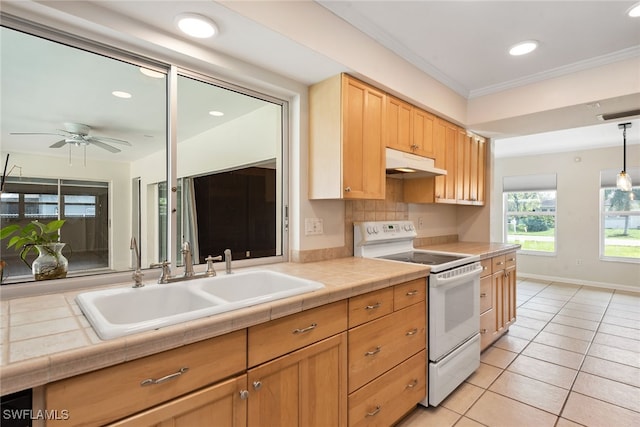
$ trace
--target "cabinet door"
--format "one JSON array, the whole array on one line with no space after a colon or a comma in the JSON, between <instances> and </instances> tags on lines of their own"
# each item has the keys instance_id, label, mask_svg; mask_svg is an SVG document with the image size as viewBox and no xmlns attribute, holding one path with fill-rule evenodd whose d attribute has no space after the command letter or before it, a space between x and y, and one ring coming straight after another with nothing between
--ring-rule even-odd
<instances>
[{"instance_id":1,"label":"cabinet door","mask_svg":"<svg viewBox=\"0 0 640 427\"><path fill-rule=\"evenodd\" d=\"M413 134L411 126L411 116L412 106L405 102L396 98L387 95L386 120L386 147L408 152L412 152L412 138Z\"/></svg>"},{"instance_id":2,"label":"cabinet door","mask_svg":"<svg viewBox=\"0 0 640 427\"><path fill-rule=\"evenodd\" d=\"M413 120L413 145L412 147L414 154L432 158L434 157L434 128L435 116L423 110L417 108L413 108L412 118Z\"/></svg>"},{"instance_id":3,"label":"cabinet door","mask_svg":"<svg viewBox=\"0 0 640 427\"><path fill-rule=\"evenodd\" d=\"M495 313L495 331L498 335L503 333L505 328L505 315L504 310L505 306L504 302L505 294L505 277L504 270L499 270L492 275L493 307Z\"/></svg>"},{"instance_id":4,"label":"cabinet door","mask_svg":"<svg viewBox=\"0 0 640 427\"><path fill-rule=\"evenodd\" d=\"M477 197L476 204L480 205L484 205L485 201L485 193L486 171L486 166L487 144L485 138L479 138L478 143L478 158L477 181Z\"/></svg>"},{"instance_id":5,"label":"cabinet door","mask_svg":"<svg viewBox=\"0 0 640 427\"><path fill-rule=\"evenodd\" d=\"M344 198L365 199L384 199L385 193L385 142L385 94L363 83L351 78L344 77L342 85L343 119L343 160L342 167Z\"/></svg>"},{"instance_id":6,"label":"cabinet door","mask_svg":"<svg viewBox=\"0 0 640 427\"><path fill-rule=\"evenodd\" d=\"M346 348L347 344L346 333L342 333L262 365L248 371L250 395L248 402L248 426L319 426L345 426L347 422L347 359Z\"/></svg>"},{"instance_id":7,"label":"cabinet door","mask_svg":"<svg viewBox=\"0 0 640 427\"><path fill-rule=\"evenodd\" d=\"M132 427L147 426L185 427L200 426L242 427L247 425L247 374L243 375L189 394L149 410L109 425L121 427L128 426Z\"/></svg>"},{"instance_id":8,"label":"cabinet door","mask_svg":"<svg viewBox=\"0 0 640 427\"><path fill-rule=\"evenodd\" d=\"M508 267L505 271L505 281L504 285L505 289L503 299L504 297L504 318L505 328L515 322L516 316L516 266Z\"/></svg>"},{"instance_id":9,"label":"cabinet door","mask_svg":"<svg viewBox=\"0 0 640 427\"><path fill-rule=\"evenodd\" d=\"M447 170L447 175L435 177L435 199L436 203L445 203L456 204L456 155L457 147L458 127L441 119L437 119L435 126L434 136L435 158L435 166Z\"/></svg>"}]
</instances>

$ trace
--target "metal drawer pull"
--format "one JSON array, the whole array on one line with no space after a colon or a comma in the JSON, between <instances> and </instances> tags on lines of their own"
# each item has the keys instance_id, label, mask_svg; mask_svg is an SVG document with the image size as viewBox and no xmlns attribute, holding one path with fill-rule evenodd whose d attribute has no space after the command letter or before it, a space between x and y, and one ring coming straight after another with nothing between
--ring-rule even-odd
<instances>
[{"instance_id":1,"label":"metal drawer pull","mask_svg":"<svg viewBox=\"0 0 640 427\"><path fill-rule=\"evenodd\" d=\"M261 381L257 380L258 381L254 381L252 385L255 390L259 390L262 386L262 385Z\"/></svg>"},{"instance_id":2,"label":"metal drawer pull","mask_svg":"<svg viewBox=\"0 0 640 427\"><path fill-rule=\"evenodd\" d=\"M316 328L317 327L317 323L312 323L311 325L305 328L300 329L296 329L291 333L295 334L298 334L307 332L312 330Z\"/></svg>"},{"instance_id":3,"label":"metal drawer pull","mask_svg":"<svg viewBox=\"0 0 640 427\"><path fill-rule=\"evenodd\" d=\"M418 384L418 379L414 379L411 383L406 386L406 389L411 389L417 386Z\"/></svg>"},{"instance_id":4,"label":"metal drawer pull","mask_svg":"<svg viewBox=\"0 0 640 427\"><path fill-rule=\"evenodd\" d=\"M488 330L485 328L484 328L480 330L480 333L483 334L487 333Z\"/></svg>"},{"instance_id":5,"label":"metal drawer pull","mask_svg":"<svg viewBox=\"0 0 640 427\"><path fill-rule=\"evenodd\" d=\"M187 372L190 369L187 367L182 367L176 372L165 376L158 379L154 379L150 378L141 381L140 386L146 386L160 384L165 382L176 378Z\"/></svg>"},{"instance_id":6,"label":"metal drawer pull","mask_svg":"<svg viewBox=\"0 0 640 427\"><path fill-rule=\"evenodd\" d=\"M367 356L371 356L376 354L380 352L381 350L381 346L378 346L373 350L368 351L363 355Z\"/></svg>"},{"instance_id":7,"label":"metal drawer pull","mask_svg":"<svg viewBox=\"0 0 640 427\"><path fill-rule=\"evenodd\" d=\"M365 309L368 310L376 309L380 307L382 303L378 302L373 305L369 305L365 306Z\"/></svg>"},{"instance_id":8,"label":"metal drawer pull","mask_svg":"<svg viewBox=\"0 0 640 427\"><path fill-rule=\"evenodd\" d=\"M497 265L502 265L505 263L502 261L500 261L495 264Z\"/></svg>"},{"instance_id":9,"label":"metal drawer pull","mask_svg":"<svg viewBox=\"0 0 640 427\"><path fill-rule=\"evenodd\" d=\"M241 400L245 400L249 398L249 391L247 390L243 390L239 392Z\"/></svg>"},{"instance_id":10,"label":"metal drawer pull","mask_svg":"<svg viewBox=\"0 0 640 427\"><path fill-rule=\"evenodd\" d=\"M368 417L377 415L380 411L381 410L381 406L379 405L377 405L374 411L370 412L367 412L366 417Z\"/></svg>"},{"instance_id":11,"label":"metal drawer pull","mask_svg":"<svg viewBox=\"0 0 640 427\"><path fill-rule=\"evenodd\" d=\"M480 295L481 299L482 297L486 297L486 293L481 293Z\"/></svg>"},{"instance_id":12,"label":"metal drawer pull","mask_svg":"<svg viewBox=\"0 0 640 427\"><path fill-rule=\"evenodd\" d=\"M406 332L406 336L410 336L414 335L418 332L418 328L415 328L411 330Z\"/></svg>"},{"instance_id":13,"label":"metal drawer pull","mask_svg":"<svg viewBox=\"0 0 640 427\"><path fill-rule=\"evenodd\" d=\"M414 296L418 294L418 290L413 290L408 292L407 291L406 296Z\"/></svg>"}]
</instances>

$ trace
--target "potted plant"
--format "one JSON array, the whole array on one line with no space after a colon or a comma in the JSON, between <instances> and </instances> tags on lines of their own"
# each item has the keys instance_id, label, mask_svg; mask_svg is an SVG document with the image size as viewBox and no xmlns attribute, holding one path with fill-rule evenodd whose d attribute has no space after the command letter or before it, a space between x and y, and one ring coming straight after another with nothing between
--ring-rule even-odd
<instances>
[{"instance_id":1,"label":"potted plant","mask_svg":"<svg viewBox=\"0 0 640 427\"><path fill-rule=\"evenodd\" d=\"M21 260L30 267L34 275L35 280L46 280L66 277L68 269L68 261L61 252L66 243L59 242L59 231L64 224L66 220L54 220L45 224L35 220L24 226L15 224L5 227L0 230L0 241L10 237L6 248L14 248L15 252L19 252ZM33 251L37 251L38 256L31 265L27 262L26 256Z\"/></svg>"}]
</instances>

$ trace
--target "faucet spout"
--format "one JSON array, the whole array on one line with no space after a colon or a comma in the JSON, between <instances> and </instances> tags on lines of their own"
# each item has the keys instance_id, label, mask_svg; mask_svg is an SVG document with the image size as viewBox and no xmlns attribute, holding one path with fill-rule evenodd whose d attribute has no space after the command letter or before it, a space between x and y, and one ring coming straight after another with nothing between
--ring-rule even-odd
<instances>
[{"instance_id":1,"label":"faucet spout","mask_svg":"<svg viewBox=\"0 0 640 427\"><path fill-rule=\"evenodd\" d=\"M194 274L193 266L192 255L189 242L184 241L182 248L184 271L184 277L192 277Z\"/></svg>"},{"instance_id":2,"label":"faucet spout","mask_svg":"<svg viewBox=\"0 0 640 427\"><path fill-rule=\"evenodd\" d=\"M231 265L232 258L231 251L230 249L226 249L225 251L224 249L224 257L226 270L226 274L232 274Z\"/></svg>"}]
</instances>

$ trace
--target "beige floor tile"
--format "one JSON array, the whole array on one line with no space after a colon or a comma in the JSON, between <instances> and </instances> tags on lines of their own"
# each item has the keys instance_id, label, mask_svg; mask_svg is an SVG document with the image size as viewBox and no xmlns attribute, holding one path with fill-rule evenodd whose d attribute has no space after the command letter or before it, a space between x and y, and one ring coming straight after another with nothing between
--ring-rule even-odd
<instances>
[{"instance_id":1,"label":"beige floor tile","mask_svg":"<svg viewBox=\"0 0 640 427\"><path fill-rule=\"evenodd\" d=\"M574 391L633 411L640 412L640 388L635 387L608 379L582 372L580 372L572 389Z\"/></svg>"},{"instance_id":2,"label":"beige floor tile","mask_svg":"<svg viewBox=\"0 0 640 427\"><path fill-rule=\"evenodd\" d=\"M440 405L459 414L464 414L482 394L486 390L466 382L457 387Z\"/></svg>"},{"instance_id":3,"label":"beige floor tile","mask_svg":"<svg viewBox=\"0 0 640 427\"><path fill-rule=\"evenodd\" d=\"M636 353L640 353L640 341L633 339L598 332L594 338L593 342L597 344L605 345L617 348L619 348L635 352Z\"/></svg>"},{"instance_id":4,"label":"beige floor tile","mask_svg":"<svg viewBox=\"0 0 640 427\"><path fill-rule=\"evenodd\" d=\"M530 299L530 304L536 304L540 305L541 311L546 311L545 308L547 309L553 308L555 313L561 308L566 305L566 301L560 301L553 299L546 298L538 295Z\"/></svg>"},{"instance_id":5,"label":"beige floor tile","mask_svg":"<svg viewBox=\"0 0 640 427\"><path fill-rule=\"evenodd\" d=\"M508 351L495 347L490 347L483 352L481 356L481 362L500 368L504 369L516 358L517 354L512 352Z\"/></svg>"},{"instance_id":6,"label":"beige floor tile","mask_svg":"<svg viewBox=\"0 0 640 427\"><path fill-rule=\"evenodd\" d=\"M517 322L519 326L531 329L538 331L542 330L548 322L547 321L539 320L527 317L517 317ZM517 311L516 314L517 316Z\"/></svg>"},{"instance_id":7,"label":"beige floor tile","mask_svg":"<svg viewBox=\"0 0 640 427\"><path fill-rule=\"evenodd\" d=\"M449 427L454 426L460 417L460 414L454 412L442 406L425 408L419 405L416 409L397 424L396 427L421 427L428 426Z\"/></svg>"},{"instance_id":8,"label":"beige floor tile","mask_svg":"<svg viewBox=\"0 0 640 427\"><path fill-rule=\"evenodd\" d=\"M546 361L526 356L519 355L506 370L513 372L541 381L569 390L573 383L578 371Z\"/></svg>"},{"instance_id":9,"label":"beige floor tile","mask_svg":"<svg viewBox=\"0 0 640 427\"><path fill-rule=\"evenodd\" d=\"M559 415L568 394L569 390L562 388L521 375L507 371L505 371L492 385L489 390L507 397L511 398L554 414Z\"/></svg>"},{"instance_id":10,"label":"beige floor tile","mask_svg":"<svg viewBox=\"0 0 640 427\"><path fill-rule=\"evenodd\" d=\"M565 336L555 334L543 331L542 331L535 337L534 342L535 342L571 351L578 353L585 354L589 346L589 341L585 341Z\"/></svg>"},{"instance_id":11,"label":"beige floor tile","mask_svg":"<svg viewBox=\"0 0 640 427\"><path fill-rule=\"evenodd\" d=\"M533 339L539 331L534 329L525 328L516 323L515 325L511 325L509 329L509 335L529 340ZM517 323L520 320L516 320Z\"/></svg>"},{"instance_id":12,"label":"beige floor tile","mask_svg":"<svg viewBox=\"0 0 640 427\"><path fill-rule=\"evenodd\" d=\"M521 307L524 309L533 310L552 314L556 314L561 308L565 303L559 303L553 300L547 300L539 303L540 299L532 299ZM552 304L547 304L547 301L548 301ZM557 303L554 305L553 303Z\"/></svg>"},{"instance_id":13,"label":"beige floor tile","mask_svg":"<svg viewBox=\"0 0 640 427\"><path fill-rule=\"evenodd\" d=\"M554 323L566 325L589 330L594 331L596 330L599 324L598 322L589 320L566 316L560 315L556 315L551 322Z\"/></svg>"},{"instance_id":14,"label":"beige floor tile","mask_svg":"<svg viewBox=\"0 0 640 427\"><path fill-rule=\"evenodd\" d=\"M503 369L485 363L481 363L479 368L469 377L467 378L466 382L485 389L489 387L494 380L503 372Z\"/></svg>"},{"instance_id":15,"label":"beige floor tile","mask_svg":"<svg viewBox=\"0 0 640 427\"><path fill-rule=\"evenodd\" d=\"M549 413L517 401L489 391L487 390L465 415L465 416L485 425L495 427L512 427L516 426L521 427L551 427L555 425L557 417Z\"/></svg>"},{"instance_id":16,"label":"beige floor tile","mask_svg":"<svg viewBox=\"0 0 640 427\"><path fill-rule=\"evenodd\" d=\"M631 328L610 324L601 323L601 324L598 330L600 332L632 339L636 340L640 340L640 329Z\"/></svg>"},{"instance_id":17,"label":"beige floor tile","mask_svg":"<svg viewBox=\"0 0 640 427\"><path fill-rule=\"evenodd\" d=\"M525 317L547 322L551 320L554 316L554 313L535 310L529 308L521 307L517 309L517 313L518 319Z\"/></svg>"},{"instance_id":18,"label":"beige floor tile","mask_svg":"<svg viewBox=\"0 0 640 427\"><path fill-rule=\"evenodd\" d=\"M608 309L606 314L616 317L625 319L634 320L640 324L640 307L625 306L621 308L612 308Z\"/></svg>"},{"instance_id":19,"label":"beige floor tile","mask_svg":"<svg viewBox=\"0 0 640 427\"><path fill-rule=\"evenodd\" d=\"M637 353L622 349L610 347L598 344L592 344L587 354L596 357L627 365L637 368L640 368L640 358Z\"/></svg>"},{"instance_id":20,"label":"beige floor tile","mask_svg":"<svg viewBox=\"0 0 640 427\"><path fill-rule=\"evenodd\" d=\"M509 351L516 353L520 353L529 343L529 340L524 339L513 336L508 333L503 336L494 343L493 346Z\"/></svg>"},{"instance_id":21,"label":"beige floor tile","mask_svg":"<svg viewBox=\"0 0 640 427\"><path fill-rule=\"evenodd\" d=\"M581 368L581 371L589 373L640 388L640 369L630 366L603 359L587 356Z\"/></svg>"},{"instance_id":22,"label":"beige floor tile","mask_svg":"<svg viewBox=\"0 0 640 427\"><path fill-rule=\"evenodd\" d=\"M585 341L591 341L594 335L595 335L595 331L575 327L556 323L549 323L543 330L543 331L551 333Z\"/></svg>"},{"instance_id":23,"label":"beige floor tile","mask_svg":"<svg viewBox=\"0 0 640 427\"><path fill-rule=\"evenodd\" d=\"M616 406L575 392L571 392L564 409L562 413L562 417L580 424L591 427L635 427L640 425L640 413Z\"/></svg>"},{"instance_id":24,"label":"beige floor tile","mask_svg":"<svg viewBox=\"0 0 640 427\"><path fill-rule=\"evenodd\" d=\"M612 324L629 328L640 329L640 321L634 319L630 319L611 314L608 311L603 318L601 323Z\"/></svg>"},{"instance_id":25,"label":"beige floor tile","mask_svg":"<svg viewBox=\"0 0 640 427\"><path fill-rule=\"evenodd\" d=\"M567 303L564 307L566 309L576 310L600 314L604 314L606 310L607 304L601 305L595 305L590 302L592 301L586 302L572 302L575 300L571 300L573 301Z\"/></svg>"},{"instance_id":26,"label":"beige floor tile","mask_svg":"<svg viewBox=\"0 0 640 427\"><path fill-rule=\"evenodd\" d=\"M461 417L455 425L455 427L484 427L484 425L477 422L466 417Z\"/></svg>"},{"instance_id":27,"label":"beige floor tile","mask_svg":"<svg viewBox=\"0 0 640 427\"><path fill-rule=\"evenodd\" d=\"M581 354L533 342L532 341L521 354L550 362L573 369L578 369L583 359L583 355Z\"/></svg>"},{"instance_id":28,"label":"beige floor tile","mask_svg":"<svg viewBox=\"0 0 640 427\"><path fill-rule=\"evenodd\" d=\"M583 427L583 425L574 422L563 418L559 418L556 424L556 427Z\"/></svg>"},{"instance_id":29,"label":"beige floor tile","mask_svg":"<svg viewBox=\"0 0 640 427\"><path fill-rule=\"evenodd\" d=\"M584 319L598 322L602 319L603 315L599 313L595 313L587 311L577 310L566 308L562 308L558 313L559 315L578 318L580 319Z\"/></svg>"}]
</instances>

